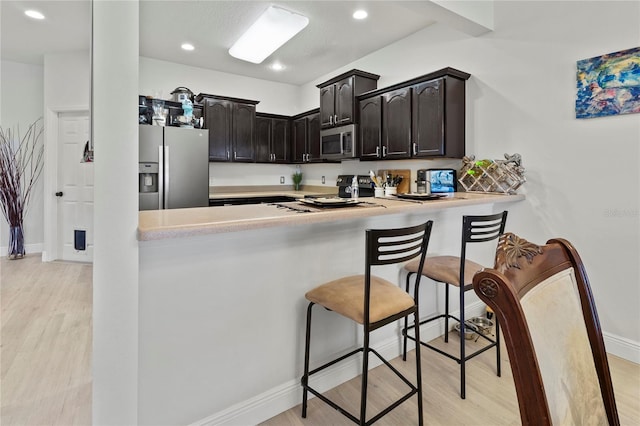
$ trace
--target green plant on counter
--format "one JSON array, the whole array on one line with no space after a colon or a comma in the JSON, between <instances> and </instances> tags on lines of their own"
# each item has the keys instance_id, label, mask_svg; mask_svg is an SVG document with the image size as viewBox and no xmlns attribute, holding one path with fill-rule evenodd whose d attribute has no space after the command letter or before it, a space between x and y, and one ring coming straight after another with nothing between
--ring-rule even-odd
<instances>
[{"instance_id":1,"label":"green plant on counter","mask_svg":"<svg viewBox=\"0 0 640 426\"><path fill-rule=\"evenodd\" d=\"M299 190L303 175L301 172L297 172L292 175L292 179L294 184L294 188L295 190Z\"/></svg>"}]
</instances>

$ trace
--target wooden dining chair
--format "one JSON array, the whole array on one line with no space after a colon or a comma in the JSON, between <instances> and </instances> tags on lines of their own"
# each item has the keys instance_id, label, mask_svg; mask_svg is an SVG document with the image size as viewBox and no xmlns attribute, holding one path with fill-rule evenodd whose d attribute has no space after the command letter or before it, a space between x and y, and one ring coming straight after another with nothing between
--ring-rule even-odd
<instances>
[{"instance_id":1,"label":"wooden dining chair","mask_svg":"<svg viewBox=\"0 0 640 426\"><path fill-rule=\"evenodd\" d=\"M619 421L607 357L595 303L583 263L575 248L565 239L552 239L541 247L508 232L500 238L496 254L495 268L478 272L473 279L473 288L478 295L494 312L502 327L504 343L509 355L523 425L619 425Z\"/></svg>"}]
</instances>

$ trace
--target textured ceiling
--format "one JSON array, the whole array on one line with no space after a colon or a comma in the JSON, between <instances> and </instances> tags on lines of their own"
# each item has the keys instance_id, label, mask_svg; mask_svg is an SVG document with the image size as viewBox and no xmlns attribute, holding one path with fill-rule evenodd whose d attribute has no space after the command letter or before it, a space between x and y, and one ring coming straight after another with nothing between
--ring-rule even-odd
<instances>
[{"instance_id":1,"label":"textured ceiling","mask_svg":"<svg viewBox=\"0 0 640 426\"><path fill-rule=\"evenodd\" d=\"M405 37L435 22L430 1L266 1L156 0L140 0L140 55L147 57L246 76L298 85L306 83ZM88 0L57 1L1 0L2 59L31 63L42 63L42 55L48 52L62 52L89 48L90 32L90 4ZM271 3L302 14L310 19L309 25L261 64L251 64L232 57L228 53L228 49ZM22 14L26 8L36 8L48 17L43 21L33 21ZM365 8L370 15L365 21L356 21L350 16L358 8ZM180 49L180 44L187 41L195 45L195 51L187 52ZM286 67L284 71L276 72L268 68L276 60Z\"/></svg>"}]
</instances>

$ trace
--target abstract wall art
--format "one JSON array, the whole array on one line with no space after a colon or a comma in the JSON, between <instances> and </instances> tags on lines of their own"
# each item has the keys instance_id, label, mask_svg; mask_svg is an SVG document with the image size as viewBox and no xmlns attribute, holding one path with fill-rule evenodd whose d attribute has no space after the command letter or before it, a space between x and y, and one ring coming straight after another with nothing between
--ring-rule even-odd
<instances>
[{"instance_id":1,"label":"abstract wall art","mask_svg":"<svg viewBox=\"0 0 640 426\"><path fill-rule=\"evenodd\" d=\"M577 61L577 79L576 118L589 118L640 112L640 47L630 49Z\"/></svg>"}]
</instances>

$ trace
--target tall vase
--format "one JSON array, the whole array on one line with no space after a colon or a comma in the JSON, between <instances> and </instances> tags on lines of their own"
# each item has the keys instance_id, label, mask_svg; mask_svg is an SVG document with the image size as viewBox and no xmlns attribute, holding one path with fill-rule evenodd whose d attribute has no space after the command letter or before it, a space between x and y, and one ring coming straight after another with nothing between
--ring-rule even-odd
<instances>
[{"instance_id":1,"label":"tall vase","mask_svg":"<svg viewBox=\"0 0 640 426\"><path fill-rule=\"evenodd\" d=\"M22 259L25 255L25 249L23 228L22 224L15 226L10 226L9 242L8 251L8 259Z\"/></svg>"}]
</instances>

